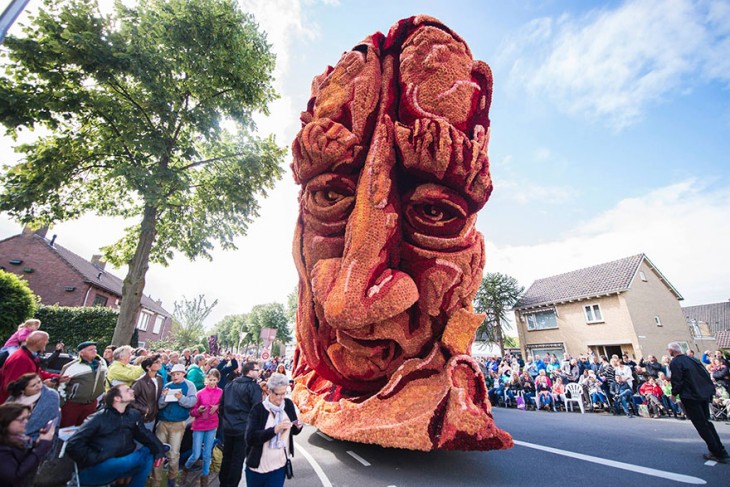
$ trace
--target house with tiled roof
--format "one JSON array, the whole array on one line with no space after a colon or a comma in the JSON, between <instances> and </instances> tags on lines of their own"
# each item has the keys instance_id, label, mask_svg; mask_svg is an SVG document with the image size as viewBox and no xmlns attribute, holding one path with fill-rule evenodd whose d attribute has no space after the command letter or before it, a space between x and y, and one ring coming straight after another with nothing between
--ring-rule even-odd
<instances>
[{"instance_id":1,"label":"house with tiled roof","mask_svg":"<svg viewBox=\"0 0 730 487\"><path fill-rule=\"evenodd\" d=\"M105 264L100 255L92 256L92 260L87 260L57 243L55 236L51 240L46 239L47 228L34 231L26 227L21 234L0 240L0 269L17 274L25 279L35 294L40 297L42 304L73 307L94 306L102 306L118 309L122 296L123 280L106 270ZM149 341L157 341L167 336L171 330L172 315L162 307L161 303L143 294L137 318L137 326L140 346Z\"/></svg>"},{"instance_id":2,"label":"house with tiled roof","mask_svg":"<svg viewBox=\"0 0 730 487\"><path fill-rule=\"evenodd\" d=\"M664 354L668 342L677 341L687 348L698 349L691 335L679 303L684 298L644 253L554 276L536 280L513 307L523 354L539 354L554 353L560 357L567 353L575 356L590 350L600 355L627 354L637 360L650 354L660 356Z\"/></svg>"},{"instance_id":3,"label":"house with tiled roof","mask_svg":"<svg viewBox=\"0 0 730 487\"><path fill-rule=\"evenodd\" d=\"M706 327L713 336L722 331L730 331L730 300L724 302L707 304L683 307L682 309L689 325L693 328L701 328Z\"/></svg>"}]
</instances>

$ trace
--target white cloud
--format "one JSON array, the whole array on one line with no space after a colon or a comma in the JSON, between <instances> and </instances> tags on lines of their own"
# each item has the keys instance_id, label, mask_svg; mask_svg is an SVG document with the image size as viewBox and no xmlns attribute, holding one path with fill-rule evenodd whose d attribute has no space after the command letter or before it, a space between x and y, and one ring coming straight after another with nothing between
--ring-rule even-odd
<instances>
[{"instance_id":1,"label":"white cloud","mask_svg":"<svg viewBox=\"0 0 730 487\"><path fill-rule=\"evenodd\" d=\"M551 156L551 151L550 149L545 147L541 147L536 150L534 155L534 159L537 161L542 162L550 160Z\"/></svg>"},{"instance_id":2,"label":"white cloud","mask_svg":"<svg viewBox=\"0 0 730 487\"><path fill-rule=\"evenodd\" d=\"M518 56L513 62L510 78L535 96L547 97L567 113L597 119L605 119L608 124L619 129L637 121L648 105L659 102L673 91L688 91L700 80L730 80L730 22L725 14L729 8L726 3L694 2L690 0L632 0L613 10L595 10L581 17L565 15L558 18L542 18L528 23L506 51Z\"/></svg>"},{"instance_id":3,"label":"white cloud","mask_svg":"<svg viewBox=\"0 0 730 487\"><path fill-rule=\"evenodd\" d=\"M509 201L523 205L537 201L546 204L563 204L573 199L575 192L572 188L557 186L551 186L543 185L524 180L519 181L508 179L500 179L497 191L500 197Z\"/></svg>"},{"instance_id":4,"label":"white cloud","mask_svg":"<svg viewBox=\"0 0 730 487\"><path fill-rule=\"evenodd\" d=\"M691 179L652 191L644 196L624 199L613 208L584 223L580 223L562 239L533 245L511 246L497 246L487 242L487 271L507 273L517 278L523 286L528 287L534 280L644 252L685 298L684 305L699 304L724 301L730 298L730 288L727 277L730 273L730 261L727 257L727 244L730 240L730 187L713 188L706 183Z\"/></svg>"}]
</instances>

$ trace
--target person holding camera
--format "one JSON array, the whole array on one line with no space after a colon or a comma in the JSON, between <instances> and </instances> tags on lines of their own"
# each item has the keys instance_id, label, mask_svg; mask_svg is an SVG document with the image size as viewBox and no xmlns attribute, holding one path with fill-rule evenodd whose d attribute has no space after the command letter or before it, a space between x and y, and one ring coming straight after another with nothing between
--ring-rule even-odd
<instances>
[{"instance_id":1,"label":"person holding camera","mask_svg":"<svg viewBox=\"0 0 730 487\"><path fill-rule=\"evenodd\" d=\"M52 423L39 434L38 438L34 441L27 437L25 433L31 414L30 406L15 402L0 405L0 487L14 487L23 485L34 476L40 464L51 449L53 439L55 432L55 427Z\"/></svg>"}]
</instances>

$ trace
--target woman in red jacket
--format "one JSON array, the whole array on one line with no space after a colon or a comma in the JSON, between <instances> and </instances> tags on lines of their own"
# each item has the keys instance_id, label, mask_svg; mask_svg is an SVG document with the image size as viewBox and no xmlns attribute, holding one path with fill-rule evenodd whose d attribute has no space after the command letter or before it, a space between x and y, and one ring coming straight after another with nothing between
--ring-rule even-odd
<instances>
[{"instance_id":1,"label":"woman in red jacket","mask_svg":"<svg viewBox=\"0 0 730 487\"><path fill-rule=\"evenodd\" d=\"M644 399L652 415L652 418L658 418L660 414L668 414L662 403L662 394L663 396L662 388L658 385L653 377L650 377L647 382L643 383L639 389L639 393Z\"/></svg>"}]
</instances>

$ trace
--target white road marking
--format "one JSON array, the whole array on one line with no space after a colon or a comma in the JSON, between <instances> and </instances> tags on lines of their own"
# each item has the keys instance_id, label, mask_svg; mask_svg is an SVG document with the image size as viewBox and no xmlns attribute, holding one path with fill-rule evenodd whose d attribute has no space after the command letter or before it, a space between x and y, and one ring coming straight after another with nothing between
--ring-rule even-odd
<instances>
[{"instance_id":1,"label":"white road marking","mask_svg":"<svg viewBox=\"0 0 730 487\"><path fill-rule=\"evenodd\" d=\"M696 485L704 485L708 482L700 478L671 472L667 472L637 465L630 464L563 450L530 443L516 440L514 440L514 444L572 458L580 460L612 467L651 476L663 478L679 482Z\"/></svg>"},{"instance_id":2,"label":"white road marking","mask_svg":"<svg viewBox=\"0 0 730 487\"><path fill-rule=\"evenodd\" d=\"M321 482L323 487L333 487L331 483L321 467L311 454L297 441L296 443L300 452L310 464L317 475Z\"/></svg>"},{"instance_id":3,"label":"white road marking","mask_svg":"<svg viewBox=\"0 0 730 487\"><path fill-rule=\"evenodd\" d=\"M316 434L328 441L331 442L333 441L333 438L330 437L324 433L320 431L317 431Z\"/></svg>"},{"instance_id":4,"label":"white road marking","mask_svg":"<svg viewBox=\"0 0 730 487\"><path fill-rule=\"evenodd\" d=\"M717 465L717 462L710 460L709 460L704 463L707 466L713 466Z\"/></svg>"},{"instance_id":5,"label":"white road marking","mask_svg":"<svg viewBox=\"0 0 730 487\"><path fill-rule=\"evenodd\" d=\"M346 453L353 457L363 465L366 466L366 467L371 465L371 464L361 457L352 451L347 451Z\"/></svg>"}]
</instances>

